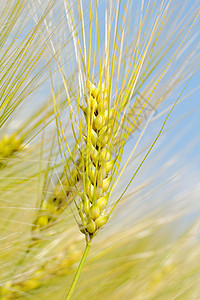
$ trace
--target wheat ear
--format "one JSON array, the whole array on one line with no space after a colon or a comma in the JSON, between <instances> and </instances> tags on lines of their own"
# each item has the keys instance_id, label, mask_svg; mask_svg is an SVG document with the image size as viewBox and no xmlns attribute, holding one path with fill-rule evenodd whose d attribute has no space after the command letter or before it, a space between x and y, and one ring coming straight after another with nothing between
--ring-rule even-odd
<instances>
[{"instance_id":1,"label":"wheat ear","mask_svg":"<svg viewBox=\"0 0 200 300\"><path fill-rule=\"evenodd\" d=\"M20 150L22 146L22 140L14 134L10 135L10 136L6 134L0 139L0 167L3 167L12 156Z\"/></svg>"},{"instance_id":2,"label":"wheat ear","mask_svg":"<svg viewBox=\"0 0 200 300\"><path fill-rule=\"evenodd\" d=\"M108 215L105 213L109 198L109 189L112 178L112 172L115 162L115 158L112 158L112 148L109 144L109 139L111 135L111 130L112 118L114 111L114 107L110 107L110 103L105 84L97 87L89 81L87 87L87 94L85 98L87 106L82 108L85 116L87 125L86 132L82 132L82 136L86 146L81 149L82 169L83 191L79 193L80 197L79 205L77 204L79 214L81 221L79 225L80 229L86 236L87 243L89 243L95 234L108 220Z\"/></svg>"}]
</instances>

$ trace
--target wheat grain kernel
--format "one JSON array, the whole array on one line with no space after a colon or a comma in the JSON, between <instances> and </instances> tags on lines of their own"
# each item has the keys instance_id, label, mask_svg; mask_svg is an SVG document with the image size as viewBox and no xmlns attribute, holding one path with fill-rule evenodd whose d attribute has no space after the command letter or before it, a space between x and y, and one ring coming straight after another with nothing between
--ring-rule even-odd
<instances>
[{"instance_id":1,"label":"wheat grain kernel","mask_svg":"<svg viewBox=\"0 0 200 300\"><path fill-rule=\"evenodd\" d=\"M90 234L94 233L96 229L96 225L94 221L93 220L89 220L89 221L87 225L87 230Z\"/></svg>"},{"instance_id":2,"label":"wheat grain kernel","mask_svg":"<svg viewBox=\"0 0 200 300\"><path fill-rule=\"evenodd\" d=\"M100 209L98 205L96 204L95 204L91 206L90 211L91 218L94 220L98 218L100 214Z\"/></svg>"},{"instance_id":3,"label":"wheat grain kernel","mask_svg":"<svg viewBox=\"0 0 200 300\"><path fill-rule=\"evenodd\" d=\"M108 202L109 196L109 194L106 195L102 197L97 200L97 205L99 206L100 210L104 209L106 206Z\"/></svg>"},{"instance_id":4,"label":"wheat grain kernel","mask_svg":"<svg viewBox=\"0 0 200 300\"><path fill-rule=\"evenodd\" d=\"M111 182L112 176L108 177L107 178L103 180L102 187L102 191L103 193L107 191L109 187Z\"/></svg>"},{"instance_id":5,"label":"wheat grain kernel","mask_svg":"<svg viewBox=\"0 0 200 300\"><path fill-rule=\"evenodd\" d=\"M108 216L104 215L102 215L98 217L95 221L96 227L99 228L100 228L104 225L105 225L108 220Z\"/></svg>"}]
</instances>

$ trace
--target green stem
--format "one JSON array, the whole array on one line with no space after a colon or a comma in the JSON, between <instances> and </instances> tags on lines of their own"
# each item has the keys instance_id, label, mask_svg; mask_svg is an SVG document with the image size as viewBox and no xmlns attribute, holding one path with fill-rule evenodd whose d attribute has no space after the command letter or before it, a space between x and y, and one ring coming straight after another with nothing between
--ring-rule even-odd
<instances>
[{"instance_id":1,"label":"green stem","mask_svg":"<svg viewBox=\"0 0 200 300\"><path fill-rule=\"evenodd\" d=\"M75 276L73 280L72 284L68 293L65 299L65 300L69 300L70 299L75 288L79 277L84 263L86 259L88 252L90 248L90 246L87 242L86 245L85 250L79 265Z\"/></svg>"}]
</instances>

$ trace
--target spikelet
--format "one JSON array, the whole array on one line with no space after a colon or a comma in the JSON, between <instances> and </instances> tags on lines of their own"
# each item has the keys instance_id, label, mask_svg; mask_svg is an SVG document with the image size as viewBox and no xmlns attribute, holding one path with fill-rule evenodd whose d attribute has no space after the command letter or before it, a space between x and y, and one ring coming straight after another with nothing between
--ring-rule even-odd
<instances>
[{"instance_id":1,"label":"spikelet","mask_svg":"<svg viewBox=\"0 0 200 300\"><path fill-rule=\"evenodd\" d=\"M110 103L105 85L96 87L93 83L89 82L88 81L86 101L87 107L82 108L87 122L87 131L82 135L85 142L85 147L82 152L82 161L84 162L83 183L83 192L79 194L81 199L78 208L81 221L79 225L81 232L86 235L86 240L89 242L97 231L107 222L109 216L105 213L109 198L109 189L112 178L112 172L115 162L115 158L112 158L113 147L109 146L109 140L111 136L111 122L115 108L110 107Z\"/></svg>"},{"instance_id":2,"label":"spikelet","mask_svg":"<svg viewBox=\"0 0 200 300\"><path fill-rule=\"evenodd\" d=\"M7 161L9 159L17 152L21 149L22 145L22 142L20 138L16 137L15 133L9 136L10 135L5 134L0 140L0 166L5 164Z\"/></svg>"}]
</instances>

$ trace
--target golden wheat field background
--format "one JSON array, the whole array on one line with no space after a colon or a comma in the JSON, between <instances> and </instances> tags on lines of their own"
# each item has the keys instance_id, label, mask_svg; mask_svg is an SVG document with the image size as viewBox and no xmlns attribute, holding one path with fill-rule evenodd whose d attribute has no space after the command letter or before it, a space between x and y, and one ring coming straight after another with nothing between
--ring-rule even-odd
<instances>
[{"instance_id":1,"label":"golden wheat field background","mask_svg":"<svg viewBox=\"0 0 200 300\"><path fill-rule=\"evenodd\" d=\"M20 299L135 300L200 300L200 217L200 166L199 87L200 69L199 48L200 1L140 0L0 0L0 260L1 264L0 281L0 300Z\"/></svg>"}]
</instances>

